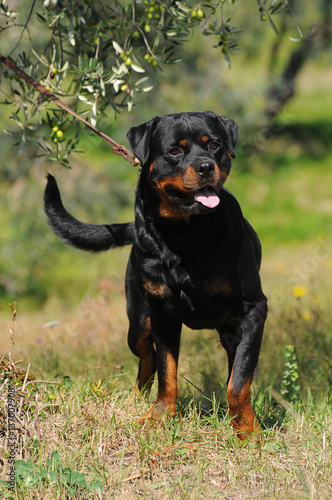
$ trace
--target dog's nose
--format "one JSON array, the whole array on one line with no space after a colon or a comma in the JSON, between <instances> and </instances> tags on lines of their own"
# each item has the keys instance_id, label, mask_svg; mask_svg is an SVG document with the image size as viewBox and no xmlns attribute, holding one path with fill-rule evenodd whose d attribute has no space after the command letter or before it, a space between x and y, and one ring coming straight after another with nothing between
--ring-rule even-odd
<instances>
[{"instance_id":1,"label":"dog's nose","mask_svg":"<svg viewBox=\"0 0 332 500\"><path fill-rule=\"evenodd\" d=\"M208 177L212 175L214 173L215 167L214 163L211 161L206 160L197 165L197 173L201 175L203 177Z\"/></svg>"}]
</instances>

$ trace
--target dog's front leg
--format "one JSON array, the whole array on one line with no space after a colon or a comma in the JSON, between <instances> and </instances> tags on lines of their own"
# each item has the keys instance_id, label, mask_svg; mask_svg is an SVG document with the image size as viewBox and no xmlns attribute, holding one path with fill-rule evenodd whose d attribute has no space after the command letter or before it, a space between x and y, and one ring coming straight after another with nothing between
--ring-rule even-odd
<instances>
[{"instance_id":1,"label":"dog's front leg","mask_svg":"<svg viewBox=\"0 0 332 500\"><path fill-rule=\"evenodd\" d=\"M233 366L227 389L227 394L229 405L229 413L232 418L232 423L240 439L245 440L250 434L255 433L256 440L259 441L260 428L251 405L250 398L250 387L255 369L257 365L265 321L267 314L267 303L266 299L263 295L262 298L254 304L245 304L245 315L240 319L239 326L239 332L241 339L237 347Z\"/></svg>"},{"instance_id":2,"label":"dog's front leg","mask_svg":"<svg viewBox=\"0 0 332 500\"><path fill-rule=\"evenodd\" d=\"M156 350L156 358L158 381L158 393L157 398L151 409L143 416L138 420L141 424L147 419L164 419L176 415L176 400L178 392L177 379L177 370L180 342L182 323L172 318L159 310L151 312L151 328Z\"/></svg>"}]
</instances>

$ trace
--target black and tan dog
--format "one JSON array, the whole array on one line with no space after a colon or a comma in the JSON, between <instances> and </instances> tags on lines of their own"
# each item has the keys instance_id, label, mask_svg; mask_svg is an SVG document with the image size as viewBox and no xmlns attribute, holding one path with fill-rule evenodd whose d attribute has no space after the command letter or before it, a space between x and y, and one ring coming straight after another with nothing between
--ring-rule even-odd
<instances>
[{"instance_id":1,"label":"black and tan dog","mask_svg":"<svg viewBox=\"0 0 332 500\"><path fill-rule=\"evenodd\" d=\"M128 264L126 279L127 311L130 323L128 339L130 349L139 358L138 387L141 391L150 388L156 370L158 375L158 397L151 409L141 420L171 416L176 413L177 383L177 370L182 323L193 329L217 329L221 343L227 352L229 365L227 394L233 425L241 439L253 432L260 432L250 401L250 386L258 359L267 311L267 302L261 288L259 273L261 254L260 242L255 232L243 216L238 202L223 186L230 171L237 135L237 125L233 119L217 115L212 112L192 112L156 117L144 124L130 129L128 137L132 149L142 164L136 195L135 222L121 224L99 225L82 223L71 216L63 207L55 179L49 175L45 195L45 207L49 222L55 232L68 243L80 249L97 252L129 244L133 245Z\"/></svg>"}]
</instances>

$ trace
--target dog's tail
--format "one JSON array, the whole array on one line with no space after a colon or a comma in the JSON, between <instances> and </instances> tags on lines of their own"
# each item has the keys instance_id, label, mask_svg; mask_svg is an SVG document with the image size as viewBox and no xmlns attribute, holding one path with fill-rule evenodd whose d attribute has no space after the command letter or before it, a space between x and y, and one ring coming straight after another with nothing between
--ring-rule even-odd
<instances>
[{"instance_id":1,"label":"dog's tail","mask_svg":"<svg viewBox=\"0 0 332 500\"><path fill-rule=\"evenodd\" d=\"M133 222L128 223L105 225L90 224L79 221L69 214L63 206L59 190L55 179L52 175L48 174L48 180L44 196L44 204L49 223L55 233L67 243L79 249L95 252L98 252L134 243L135 227Z\"/></svg>"}]
</instances>

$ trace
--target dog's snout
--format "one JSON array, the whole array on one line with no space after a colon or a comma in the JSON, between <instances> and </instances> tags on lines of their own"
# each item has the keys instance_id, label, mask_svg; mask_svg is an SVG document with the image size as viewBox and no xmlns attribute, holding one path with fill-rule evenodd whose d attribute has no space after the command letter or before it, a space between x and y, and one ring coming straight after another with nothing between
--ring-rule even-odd
<instances>
[{"instance_id":1,"label":"dog's snout","mask_svg":"<svg viewBox=\"0 0 332 500\"><path fill-rule=\"evenodd\" d=\"M203 177L207 177L211 176L214 172L215 168L215 166L213 162L208 160L205 160L198 164L197 169L196 169L198 174L199 174Z\"/></svg>"}]
</instances>

